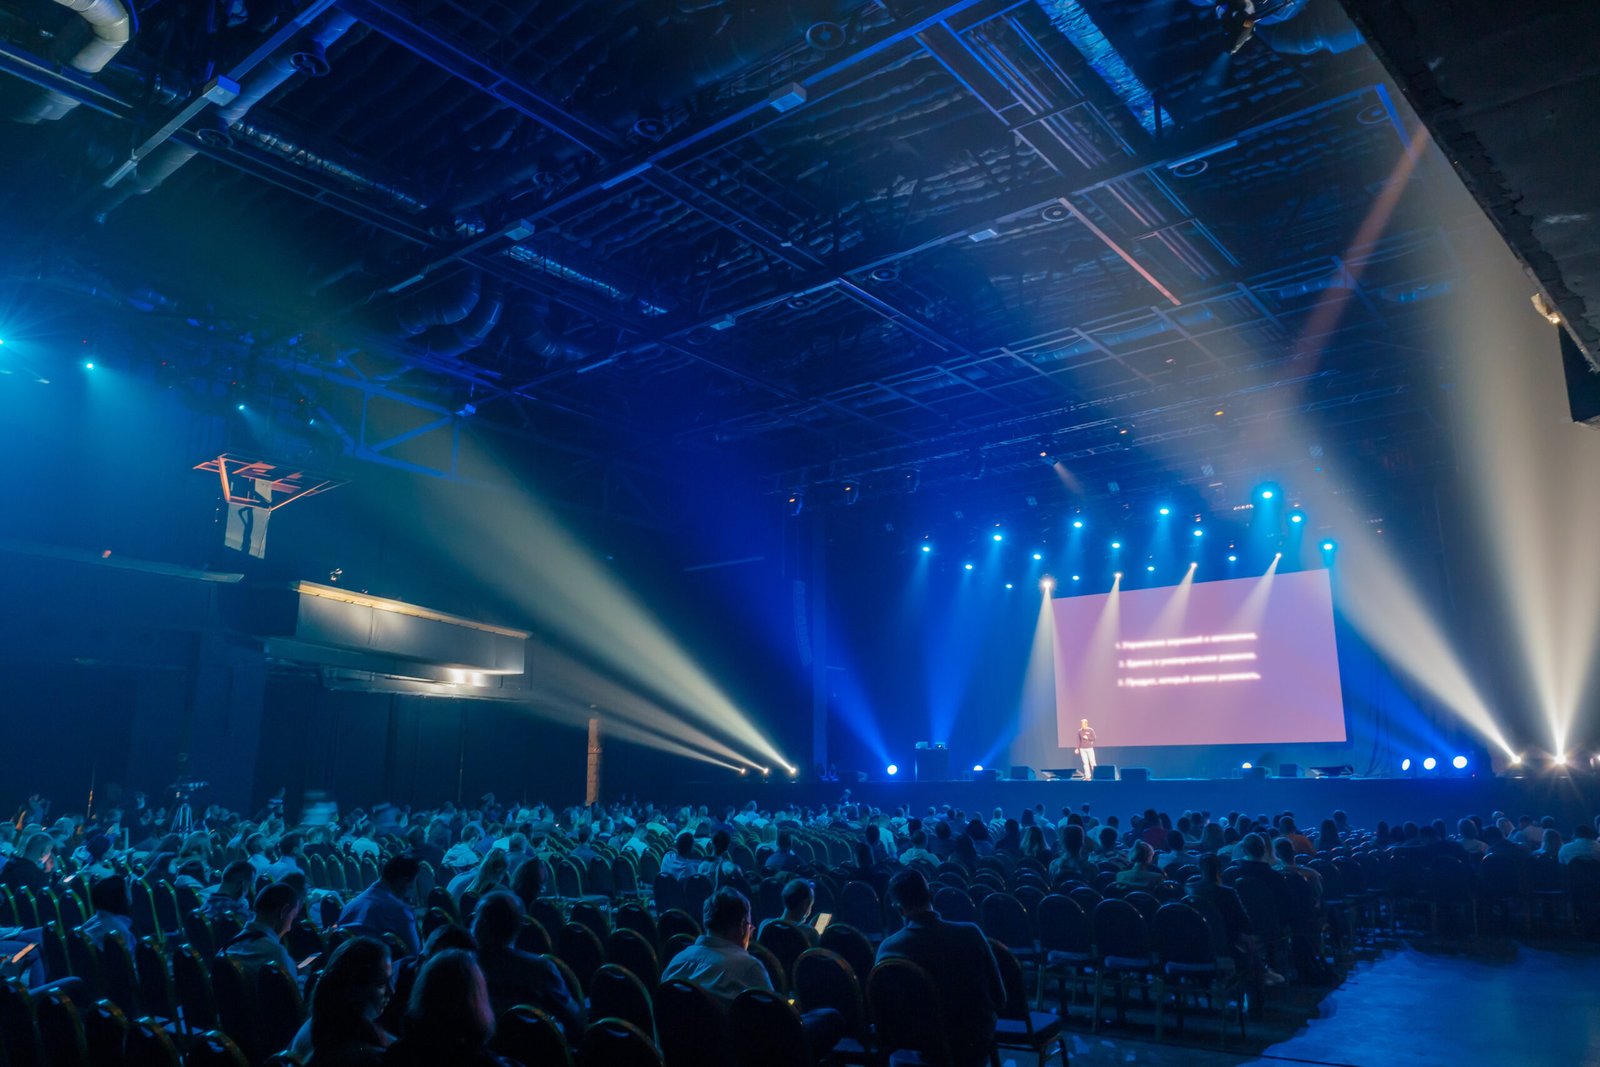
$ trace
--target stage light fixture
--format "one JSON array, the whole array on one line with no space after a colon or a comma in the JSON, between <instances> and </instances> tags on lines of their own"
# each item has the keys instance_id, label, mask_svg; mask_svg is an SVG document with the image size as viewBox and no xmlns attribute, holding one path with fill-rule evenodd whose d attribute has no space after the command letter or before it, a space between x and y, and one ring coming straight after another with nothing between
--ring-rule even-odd
<instances>
[{"instance_id":1,"label":"stage light fixture","mask_svg":"<svg viewBox=\"0 0 1600 1067\"><path fill-rule=\"evenodd\" d=\"M964 570L968 571L972 571L974 569L974 565L971 563L965 563L964 566Z\"/></svg>"},{"instance_id":2,"label":"stage light fixture","mask_svg":"<svg viewBox=\"0 0 1600 1067\"><path fill-rule=\"evenodd\" d=\"M1154 572L1156 569L1155 565L1151 564L1146 567L1147 572Z\"/></svg>"},{"instance_id":3,"label":"stage light fixture","mask_svg":"<svg viewBox=\"0 0 1600 1067\"><path fill-rule=\"evenodd\" d=\"M1163 506L1158 509L1158 514L1164 517L1170 515L1170 508Z\"/></svg>"},{"instance_id":4,"label":"stage light fixture","mask_svg":"<svg viewBox=\"0 0 1600 1067\"><path fill-rule=\"evenodd\" d=\"M931 545L927 544L920 545L920 551L924 553L932 553Z\"/></svg>"},{"instance_id":5,"label":"stage light fixture","mask_svg":"<svg viewBox=\"0 0 1600 1067\"><path fill-rule=\"evenodd\" d=\"M886 772L888 776L892 777L897 775L899 769L897 765L891 763L886 768Z\"/></svg>"},{"instance_id":6,"label":"stage light fixture","mask_svg":"<svg viewBox=\"0 0 1600 1067\"><path fill-rule=\"evenodd\" d=\"M788 770L789 777L793 778L798 776L798 767L790 767Z\"/></svg>"},{"instance_id":7,"label":"stage light fixture","mask_svg":"<svg viewBox=\"0 0 1600 1067\"><path fill-rule=\"evenodd\" d=\"M1036 552L1032 554L1032 559L1035 561L1042 561L1042 554Z\"/></svg>"},{"instance_id":8,"label":"stage light fixture","mask_svg":"<svg viewBox=\"0 0 1600 1067\"><path fill-rule=\"evenodd\" d=\"M1110 547L1114 550L1119 550L1122 546L1121 541L1112 541Z\"/></svg>"},{"instance_id":9,"label":"stage light fixture","mask_svg":"<svg viewBox=\"0 0 1600 1067\"><path fill-rule=\"evenodd\" d=\"M981 773L984 769L983 764L975 764L972 769L974 773Z\"/></svg>"},{"instance_id":10,"label":"stage light fixture","mask_svg":"<svg viewBox=\"0 0 1600 1067\"><path fill-rule=\"evenodd\" d=\"M246 410L246 405L242 403L237 405L236 410L243 412Z\"/></svg>"},{"instance_id":11,"label":"stage light fixture","mask_svg":"<svg viewBox=\"0 0 1600 1067\"><path fill-rule=\"evenodd\" d=\"M1231 554L1227 557L1227 561L1231 563L1237 562L1237 555Z\"/></svg>"},{"instance_id":12,"label":"stage light fixture","mask_svg":"<svg viewBox=\"0 0 1600 1067\"><path fill-rule=\"evenodd\" d=\"M1074 520L1071 526L1075 529L1082 529L1084 525L1083 520Z\"/></svg>"},{"instance_id":13,"label":"stage light fixture","mask_svg":"<svg viewBox=\"0 0 1600 1067\"><path fill-rule=\"evenodd\" d=\"M94 370L95 366L94 362L90 361L86 361L83 365L86 370Z\"/></svg>"},{"instance_id":14,"label":"stage light fixture","mask_svg":"<svg viewBox=\"0 0 1600 1067\"><path fill-rule=\"evenodd\" d=\"M1071 580L1074 582L1078 582L1081 581L1081 576L1076 574L1071 576Z\"/></svg>"},{"instance_id":15,"label":"stage light fixture","mask_svg":"<svg viewBox=\"0 0 1600 1067\"><path fill-rule=\"evenodd\" d=\"M1242 770L1250 770L1253 768L1253 764L1248 761L1242 762Z\"/></svg>"},{"instance_id":16,"label":"stage light fixture","mask_svg":"<svg viewBox=\"0 0 1600 1067\"><path fill-rule=\"evenodd\" d=\"M992 535L993 541L998 542L1003 541L1003 537L1002 533L997 532Z\"/></svg>"},{"instance_id":17,"label":"stage light fixture","mask_svg":"<svg viewBox=\"0 0 1600 1067\"><path fill-rule=\"evenodd\" d=\"M743 777L747 775L747 768L740 767L742 768L738 768L738 772L739 776Z\"/></svg>"},{"instance_id":18,"label":"stage light fixture","mask_svg":"<svg viewBox=\"0 0 1600 1067\"><path fill-rule=\"evenodd\" d=\"M1270 500L1274 498L1275 494L1272 489L1264 489L1259 493L1262 500Z\"/></svg>"},{"instance_id":19,"label":"stage light fixture","mask_svg":"<svg viewBox=\"0 0 1600 1067\"><path fill-rule=\"evenodd\" d=\"M1408 756L1407 758L1403 759L1400 766L1402 771L1411 771L1412 761Z\"/></svg>"},{"instance_id":20,"label":"stage light fixture","mask_svg":"<svg viewBox=\"0 0 1600 1067\"><path fill-rule=\"evenodd\" d=\"M1204 533L1203 529L1196 527L1192 532L1192 537L1198 538L1203 537Z\"/></svg>"},{"instance_id":21,"label":"stage light fixture","mask_svg":"<svg viewBox=\"0 0 1600 1067\"><path fill-rule=\"evenodd\" d=\"M1336 550L1336 543L1332 541L1324 541L1321 546L1322 552L1330 553Z\"/></svg>"},{"instance_id":22,"label":"stage light fixture","mask_svg":"<svg viewBox=\"0 0 1600 1067\"><path fill-rule=\"evenodd\" d=\"M1513 765L1521 765L1522 761L1522 756L1519 754L1512 754L1510 758L1510 763Z\"/></svg>"},{"instance_id":23,"label":"stage light fixture","mask_svg":"<svg viewBox=\"0 0 1600 1067\"><path fill-rule=\"evenodd\" d=\"M1564 753L1557 753L1554 757L1554 763L1559 766L1565 766L1567 763L1567 755Z\"/></svg>"},{"instance_id":24,"label":"stage light fixture","mask_svg":"<svg viewBox=\"0 0 1600 1067\"><path fill-rule=\"evenodd\" d=\"M1004 587L1009 590L1014 588L1013 583L1007 582Z\"/></svg>"},{"instance_id":25,"label":"stage light fixture","mask_svg":"<svg viewBox=\"0 0 1600 1067\"><path fill-rule=\"evenodd\" d=\"M1452 758L1451 765L1458 770L1465 769L1468 763L1467 757L1462 755L1458 755Z\"/></svg>"},{"instance_id":26,"label":"stage light fixture","mask_svg":"<svg viewBox=\"0 0 1600 1067\"><path fill-rule=\"evenodd\" d=\"M771 767L763 767L760 768L762 776L766 777L770 776Z\"/></svg>"},{"instance_id":27,"label":"stage light fixture","mask_svg":"<svg viewBox=\"0 0 1600 1067\"><path fill-rule=\"evenodd\" d=\"M1123 576L1123 572L1119 571L1114 572L1114 579L1120 580Z\"/></svg>"},{"instance_id":28,"label":"stage light fixture","mask_svg":"<svg viewBox=\"0 0 1600 1067\"><path fill-rule=\"evenodd\" d=\"M1296 512L1290 516L1290 520L1292 523L1299 524L1304 521L1304 516L1300 513Z\"/></svg>"},{"instance_id":29,"label":"stage light fixture","mask_svg":"<svg viewBox=\"0 0 1600 1067\"><path fill-rule=\"evenodd\" d=\"M1431 771L1435 769L1437 765L1437 760L1431 756L1425 758L1423 761L1423 770Z\"/></svg>"}]
</instances>

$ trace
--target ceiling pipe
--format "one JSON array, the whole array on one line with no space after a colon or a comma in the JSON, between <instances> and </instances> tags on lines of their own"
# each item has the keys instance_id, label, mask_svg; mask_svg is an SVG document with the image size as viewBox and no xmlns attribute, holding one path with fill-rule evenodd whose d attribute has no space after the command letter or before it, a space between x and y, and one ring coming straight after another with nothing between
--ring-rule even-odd
<instances>
[{"instance_id":1,"label":"ceiling pipe","mask_svg":"<svg viewBox=\"0 0 1600 1067\"><path fill-rule=\"evenodd\" d=\"M58 4L80 14L93 36L66 62L68 66L89 75L98 74L131 38L133 16L120 0L54 0ZM17 116L17 121L28 125L59 120L78 106L78 101L53 90L45 90Z\"/></svg>"}]
</instances>

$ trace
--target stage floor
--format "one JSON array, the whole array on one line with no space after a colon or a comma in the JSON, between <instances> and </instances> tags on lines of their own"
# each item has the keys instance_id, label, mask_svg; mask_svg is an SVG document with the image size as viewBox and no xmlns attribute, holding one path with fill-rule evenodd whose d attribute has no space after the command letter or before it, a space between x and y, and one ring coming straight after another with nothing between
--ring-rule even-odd
<instances>
[{"instance_id":1,"label":"stage floor","mask_svg":"<svg viewBox=\"0 0 1600 1067\"><path fill-rule=\"evenodd\" d=\"M660 799L670 803L741 806L753 799L765 809L793 803L811 807L838 802L848 789L850 799L888 810L907 804L914 815L947 803L985 816L997 806L1013 817L1023 808L1043 804L1050 818L1060 820L1063 807L1078 811L1086 804L1098 817L1115 814L1123 818L1151 807L1177 817L1185 810L1206 810L1216 817L1234 811L1259 816L1291 811L1303 828L1313 828L1335 810L1344 810L1356 826L1373 827L1379 820L1424 822L1443 817L1453 830L1456 820L1471 813L1487 817L1497 809L1512 817L1553 815L1564 838L1579 821L1591 821L1600 811L1600 777L1540 775L1522 778L1386 778L1152 779L1145 781L875 781L863 783L726 780L681 783Z\"/></svg>"}]
</instances>

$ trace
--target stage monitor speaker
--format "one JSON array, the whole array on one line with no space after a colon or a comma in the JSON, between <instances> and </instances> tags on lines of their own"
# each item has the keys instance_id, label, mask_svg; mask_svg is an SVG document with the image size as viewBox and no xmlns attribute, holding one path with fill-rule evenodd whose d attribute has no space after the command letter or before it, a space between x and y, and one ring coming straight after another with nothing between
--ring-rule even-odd
<instances>
[{"instance_id":1,"label":"stage monitor speaker","mask_svg":"<svg viewBox=\"0 0 1600 1067\"><path fill-rule=\"evenodd\" d=\"M1037 780L1037 775L1031 766L1022 765L1015 765L1010 768L1010 779L1016 781Z\"/></svg>"},{"instance_id":2,"label":"stage monitor speaker","mask_svg":"<svg viewBox=\"0 0 1600 1067\"><path fill-rule=\"evenodd\" d=\"M949 777L949 751L945 743L919 742L915 745L914 766L914 780L919 781L946 781Z\"/></svg>"},{"instance_id":3,"label":"stage monitor speaker","mask_svg":"<svg viewBox=\"0 0 1600 1067\"><path fill-rule=\"evenodd\" d=\"M1310 769L1313 777L1349 777L1354 775L1354 769L1349 765L1330 765L1326 766L1314 767Z\"/></svg>"},{"instance_id":4,"label":"stage monitor speaker","mask_svg":"<svg viewBox=\"0 0 1600 1067\"><path fill-rule=\"evenodd\" d=\"M1095 767L1093 774L1093 780L1098 781L1114 781L1119 780L1118 770L1116 765L1112 764L1100 764Z\"/></svg>"},{"instance_id":5,"label":"stage monitor speaker","mask_svg":"<svg viewBox=\"0 0 1600 1067\"><path fill-rule=\"evenodd\" d=\"M1262 780L1267 779L1267 768L1263 766L1254 766L1241 771L1241 778L1245 779Z\"/></svg>"},{"instance_id":6,"label":"stage monitor speaker","mask_svg":"<svg viewBox=\"0 0 1600 1067\"><path fill-rule=\"evenodd\" d=\"M969 772L972 781L976 781L991 782L1000 780L1000 772L998 768L985 768Z\"/></svg>"},{"instance_id":7,"label":"stage monitor speaker","mask_svg":"<svg viewBox=\"0 0 1600 1067\"><path fill-rule=\"evenodd\" d=\"M1280 778L1296 778L1300 777L1300 768L1298 764L1288 763L1280 764L1277 776Z\"/></svg>"},{"instance_id":8,"label":"stage monitor speaker","mask_svg":"<svg viewBox=\"0 0 1600 1067\"><path fill-rule=\"evenodd\" d=\"M1120 774L1120 780L1124 781L1139 782L1145 782L1149 780L1150 776L1147 768L1137 767L1126 767L1121 769Z\"/></svg>"},{"instance_id":9,"label":"stage monitor speaker","mask_svg":"<svg viewBox=\"0 0 1600 1067\"><path fill-rule=\"evenodd\" d=\"M1564 327L1558 327L1560 351L1569 400L1569 407L1573 421L1590 425L1600 425L1600 376Z\"/></svg>"}]
</instances>

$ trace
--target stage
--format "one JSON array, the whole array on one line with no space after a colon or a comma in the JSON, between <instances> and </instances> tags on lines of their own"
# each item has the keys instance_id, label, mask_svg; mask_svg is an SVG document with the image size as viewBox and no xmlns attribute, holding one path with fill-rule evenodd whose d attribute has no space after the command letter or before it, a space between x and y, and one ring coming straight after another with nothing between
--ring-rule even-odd
<instances>
[{"instance_id":1,"label":"stage","mask_svg":"<svg viewBox=\"0 0 1600 1067\"><path fill-rule=\"evenodd\" d=\"M914 815L947 803L985 817L997 806L1013 817L1025 807L1043 804L1050 819L1059 821L1064 807L1078 812L1084 804L1101 819L1114 813L1124 819L1151 807L1176 817L1186 810L1207 810L1215 817L1232 811L1267 816L1290 810L1303 828L1313 828L1335 810L1344 810L1356 826L1373 827L1379 820L1424 822L1443 817L1450 826L1467 814L1487 816L1498 809L1511 817L1553 815L1565 839L1579 821L1591 821L1600 810L1600 776L1539 774L1527 777L1307 778L1152 779L1145 781L873 781L861 783L734 780L683 782L660 799L672 803L741 806L753 800L767 810L791 804L814 807L837 802L844 796L888 811L906 804Z\"/></svg>"}]
</instances>

